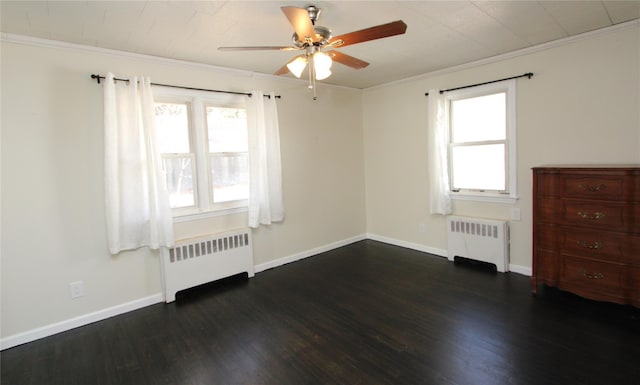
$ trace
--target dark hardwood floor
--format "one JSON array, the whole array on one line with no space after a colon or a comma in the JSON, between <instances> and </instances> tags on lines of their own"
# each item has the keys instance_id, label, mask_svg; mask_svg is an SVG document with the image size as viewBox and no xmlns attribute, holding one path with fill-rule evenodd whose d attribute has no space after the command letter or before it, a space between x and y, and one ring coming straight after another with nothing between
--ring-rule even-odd
<instances>
[{"instance_id":1,"label":"dark hardwood floor","mask_svg":"<svg viewBox=\"0 0 640 385\"><path fill-rule=\"evenodd\" d=\"M640 309L585 300L573 295L547 288L536 296L531 296L528 276L496 273L478 264L452 263L442 258L373 241L364 241L258 274L253 279L230 279L181 294L175 304L158 304L1 352L1 377L3 385L88 384L274 384L497 384L536 385L559 384L640 384Z\"/></svg>"}]
</instances>

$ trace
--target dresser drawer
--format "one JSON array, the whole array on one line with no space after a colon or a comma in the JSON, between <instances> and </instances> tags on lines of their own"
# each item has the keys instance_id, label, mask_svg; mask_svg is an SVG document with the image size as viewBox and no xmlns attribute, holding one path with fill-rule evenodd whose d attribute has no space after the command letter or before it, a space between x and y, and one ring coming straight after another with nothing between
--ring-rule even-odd
<instances>
[{"instance_id":1,"label":"dresser drawer","mask_svg":"<svg viewBox=\"0 0 640 385\"><path fill-rule=\"evenodd\" d=\"M572 257L566 255L562 257L559 280L559 286L562 288L570 288L578 294L590 297L596 299L603 299L606 295L620 296L624 295L627 285L627 266L621 264L609 263L583 258Z\"/></svg>"},{"instance_id":2,"label":"dresser drawer","mask_svg":"<svg viewBox=\"0 0 640 385\"><path fill-rule=\"evenodd\" d=\"M563 178L560 190L562 196L586 199L625 200L632 195L633 185L633 179L623 175L617 176L570 176Z\"/></svg>"},{"instance_id":3,"label":"dresser drawer","mask_svg":"<svg viewBox=\"0 0 640 385\"><path fill-rule=\"evenodd\" d=\"M640 174L639 169L633 168L606 169L600 168L575 168L571 169L557 168L534 168L534 192L539 196L558 196L581 199L590 199L620 201L629 201L638 200L640 192L638 178Z\"/></svg>"},{"instance_id":4,"label":"dresser drawer","mask_svg":"<svg viewBox=\"0 0 640 385\"><path fill-rule=\"evenodd\" d=\"M611 202L591 200L592 201L568 199L562 199L548 196L536 200L534 204L534 219L536 223L574 225L585 227L640 234L640 202L632 204L619 202Z\"/></svg>"},{"instance_id":5,"label":"dresser drawer","mask_svg":"<svg viewBox=\"0 0 640 385\"><path fill-rule=\"evenodd\" d=\"M572 228L563 228L559 236L561 253L569 254L581 257L590 257L598 259L616 261L625 261L625 257L630 251L632 247L632 238L626 234L603 231L584 230Z\"/></svg>"},{"instance_id":6,"label":"dresser drawer","mask_svg":"<svg viewBox=\"0 0 640 385\"><path fill-rule=\"evenodd\" d=\"M561 200L560 209L561 216L560 221L565 224L623 232L632 232L637 221L636 212L633 208L621 203L589 201L567 200Z\"/></svg>"}]
</instances>

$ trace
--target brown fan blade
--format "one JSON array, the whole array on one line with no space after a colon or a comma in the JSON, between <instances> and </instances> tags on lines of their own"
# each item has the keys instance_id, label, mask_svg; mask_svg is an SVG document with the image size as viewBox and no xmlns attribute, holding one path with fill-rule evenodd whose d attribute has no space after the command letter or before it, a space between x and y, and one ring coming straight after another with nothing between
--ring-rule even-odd
<instances>
[{"instance_id":1,"label":"brown fan blade","mask_svg":"<svg viewBox=\"0 0 640 385\"><path fill-rule=\"evenodd\" d=\"M329 44L335 47L340 47L388 37L406 33L407 26L403 21L399 20L393 22L357 31L352 32L335 37L330 40L328 44ZM342 44L338 43L343 40Z\"/></svg>"},{"instance_id":2,"label":"brown fan blade","mask_svg":"<svg viewBox=\"0 0 640 385\"><path fill-rule=\"evenodd\" d=\"M307 10L302 8L289 6L281 7L281 9L286 16L293 27L300 40L309 42L313 42L316 40L315 31Z\"/></svg>"},{"instance_id":3,"label":"brown fan blade","mask_svg":"<svg viewBox=\"0 0 640 385\"><path fill-rule=\"evenodd\" d=\"M296 76L299 77L299 75L296 75L294 71L289 70L289 65L296 62L300 59L304 59L304 64L302 68L303 71L307 64L307 59L305 54L304 54L293 57L288 63L287 63L274 73L274 75L282 75L290 72ZM295 64L293 68L297 67Z\"/></svg>"},{"instance_id":4,"label":"brown fan blade","mask_svg":"<svg viewBox=\"0 0 640 385\"><path fill-rule=\"evenodd\" d=\"M239 51L260 50L272 50L289 51L300 50L301 48L290 46L245 46L243 47L218 47L218 50L223 51Z\"/></svg>"},{"instance_id":5,"label":"brown fan blade","mask_svg":"<svg viewBox=\"0 0 640 385\"><path fill-rule=\"evenodd\" d=\"M370 63L364 61L354 57L335 50L325 52L330 55L334 61L355 69L359 69L367 67Z\"/></svg>"},{"instance_id":6,"label":"brown fan blade","mask_svg":"<svg viewBox=\"0 0 640 385\"><path fill-rule=\"evenodd\" d=\"M273 74L276 75L283 75L287 73L289 73L289 68L288 70L287 64L285 64L278 70Z\"/></svg>"}]
</instances>

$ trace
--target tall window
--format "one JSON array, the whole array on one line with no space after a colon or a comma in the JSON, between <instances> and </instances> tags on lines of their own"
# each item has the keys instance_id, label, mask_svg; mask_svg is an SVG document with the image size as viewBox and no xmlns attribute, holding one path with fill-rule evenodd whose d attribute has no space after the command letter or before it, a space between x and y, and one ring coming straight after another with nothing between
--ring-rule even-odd
<instances>
[{"instance_id":1,"label":"tall window","mask_svg":"<svg viewBox=\"0 0 640 385\"><path fill-rule=\"evenodd\" d=\"M163 166L167 176L167 186L169 191L171 208L177 208L192 207L196 205L196 196L197 186L195 168L196 164L195 153L192 142L192 123L190 118L191 104L186 102L155 102L155 113L160 153L162 154Z\"/></svg>"},{"instance_id":2,"label":"tall window","mask_svg":"<svg viewBox=\"0 0 640 385\"><path fill-rule=\"evenodd\" d=\"M516 198L515 155L515 82L513 80L447 93L447 104L449 116L449 162L450 184L454 198L488 199Z\"/></svg>"},{"instance_id":3,"label":"tall window","mask_svg":"<svg viewBox=\"0 0 640 385\"><path fill-rule=\"evenodd\" d=\"M249 189L248 158L248 140L246 108L219 107L208 105L206 109L206 116L208 139L208 150L211 198L214 203L244 201L248 199Z\"/></svg>"},{"instance_id":4,"label":"tall window","mask_svg":"<svg viewBox=\"0 0 640 385\"><path fill-rule=\"evenodd\" d=\"M171 206L175 216L212 212L247 206L249 177L248 176L248 147L247 124L245 101L246 97L229 95L219 96L199 93L194 91L171 90L158 87L154 89L155 105L155 113L160 149L166 174Z\"/></svg>"}]
</instances>

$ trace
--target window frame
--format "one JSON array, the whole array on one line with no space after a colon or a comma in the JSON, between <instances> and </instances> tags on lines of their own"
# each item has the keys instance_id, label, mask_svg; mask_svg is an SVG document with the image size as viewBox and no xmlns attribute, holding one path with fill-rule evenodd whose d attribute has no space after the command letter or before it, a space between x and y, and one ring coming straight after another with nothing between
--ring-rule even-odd
<instances>
[{"instance_id":1,"label":"window frame","mask_svg":"<svg viewBox=\"0 0 640 385\"><path fill-rule=\"evenodd\" d=\"M154 102L163 103L186 103L188 108L189 126L189 138L191 150L195 155L194 180L194 194L195 206L171 208L174 222L181 222L243 212L248 212L248 199L214 203L213 188L211 184L210 155L208 147L208 131L206 113L206 107L212 107L247 108L245 95L219 94L203 91L173 88L162 86L152 86ZM170 157L174 155L170 154L166 155Z\"/></svg>"},{"instance_id":2,"label":"window frame","mask_svg":"<svg viewBox=\"0 0 640 385\"><path fill-rule=\"evenodd\" d=\"M498 141L505 144L505 181L506 191L465 189L455 190L451 187L451 199L460 200L514 204L518 199L517 189L516 144L516 83L515 79L498 82L447 92L445 96L445 112L448 119L447 133L448 137L447 155L448 159L448 170L449 180L453 181L452 139L452 128L451 105L454 101L490 95L500 93L505 93L506 137L504 141ZM486 145L498 142L486 140Z\"/></svg>"}]
</instances>

